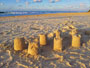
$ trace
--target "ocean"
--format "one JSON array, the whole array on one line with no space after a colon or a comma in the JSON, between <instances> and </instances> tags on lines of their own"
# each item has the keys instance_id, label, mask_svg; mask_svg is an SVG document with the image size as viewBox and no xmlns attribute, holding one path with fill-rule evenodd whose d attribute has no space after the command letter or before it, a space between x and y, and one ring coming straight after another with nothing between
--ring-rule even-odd
<instances>
[{"instance_id":1,"label":"ocean","mask_svg":"<svg viewBox=\"0 0 90 68\"><path fill-rule=\"evenodd\" d=\"M66 13L77 12L79 11L13 11L11 12L5 12L1 13L3 12L0 13L0 17L12 16L16 16L29 15L35 15L46 14L59 13ZM80 11L78 12L82 12L84 11Z\"/></svg>"}]
</instances>

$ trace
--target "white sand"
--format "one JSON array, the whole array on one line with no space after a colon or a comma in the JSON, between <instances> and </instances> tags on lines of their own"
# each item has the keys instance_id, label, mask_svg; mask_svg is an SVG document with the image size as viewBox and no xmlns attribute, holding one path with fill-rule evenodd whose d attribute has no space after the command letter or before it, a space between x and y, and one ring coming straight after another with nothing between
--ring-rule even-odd
<instances>
[{"instance_id":1,"label":"white sand","mask_svg":"<svg viewBox=\"0 0 90 68\"><path fill-rule=\"evenodd\" d=\"M0 68L89 68L90 66L90 35L86 34L85 35L85 30L90 30L90 16L86 15L82 15L84 16L62 16L46 17L35 17L37 18L31 17L33 18L28 17L24 19L22 18L8 18L4 20L4 17L1 21L0 19ZM46 47L42 49L44 50L38 55L37 59L33 59L33 57L27 54L27 49L19 52L15 52L13 49L13 41L15 37L19 36L26 37L28 39L34 36L36 36L41 33L49 33L55 31L57 29L59 29L63 31L67 31L65 33L62 33L62 35L64 42L65 49L61 53L55 52L52 49L50 45L44 46ZM70 39L67 33L68 33L68 30L71 30L71 28L67 28L71 25L75 26L78 30L79 31L78 33L82 35L82 47L78 48L78 49L70 47L68 47L70 40L68 39Z\"/></svg>"}]
</instances>

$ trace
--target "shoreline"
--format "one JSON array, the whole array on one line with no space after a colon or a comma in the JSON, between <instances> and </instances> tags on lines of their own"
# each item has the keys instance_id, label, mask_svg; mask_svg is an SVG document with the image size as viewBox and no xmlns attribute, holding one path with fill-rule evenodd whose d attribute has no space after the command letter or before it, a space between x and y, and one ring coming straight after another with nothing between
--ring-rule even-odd
<instances>
[{"instance_id":1,"label":"shoreline","mask_svg":"<svg viewBox=\"0 0 90 68\"><path fill-rule=\"evenodd\" d=\"M28 15L16 16L12 16L4 17L0 17L0 20L1 22L7 20L5 21L12 20L25 19L29 19L27 18L32 19L43 18L56 17L69 16L90 16L90 12L82 12L78 13L58 13L50 14L46 14L34 15Z\"/></svg>"},{"instance_id":2,"label":"shoreline","mask_svg":"<svg viewBox=\"0 0 90 68\"><path fill-rule=\"evenodd\" d=\"M26 17L37 16L50 16L54 15L57 16L55 15L60 16L70 16L74 15L72 16L83 15L90 15L90 12L79 12L77 13L53 13L45 14L33 15L26 15L14 16L7 16L5 17L4 18L11 17L21 17L28 16ZM0 18L2 18L4 17L2 17L0 17Z\"/></svg>"}]
</instances>

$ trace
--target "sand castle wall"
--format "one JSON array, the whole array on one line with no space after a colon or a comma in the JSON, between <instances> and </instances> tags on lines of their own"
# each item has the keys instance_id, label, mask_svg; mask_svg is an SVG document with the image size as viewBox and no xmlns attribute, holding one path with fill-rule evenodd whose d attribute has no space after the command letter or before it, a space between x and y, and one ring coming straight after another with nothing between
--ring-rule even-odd
<instances>
[{"instance_id":1,"label":"sand castle wall","mask_svg":"<svg viewBox=\"0 0 90 68\"><path fill-rule=\"evenodd\" d=\"M60 36L60 33L57 29L55 32L56 39L57 38L61 37Z\"/></svg>"},{"instance_id":2,"label":"sand castle wall","mask_svg":"<svg viewBox=\"0 0 90 68\"><path fill-rule=\"evenodd\" d=\"M76 36L78 35L73 35L72 38L72 47L74 47L79 48L81 44L81 40L80 42L81 36L80 35Z\"/></svg>"},{"instance_id":3,"label":"sand castle wall","mask_svg":"<svg viewBox=\"0 0 90 68\"><path fill-rule=\"evenodd\" d=\"M38 55L39 48L38 43L34 42L30 43L32 42L29 42L28 49L28 54L33 55Z\"/></svg>"},{"instance_id":4,"label":"sand castle wall","mask_svg":"<svg viewBox=\"0 0 90 68\"><path fill-rule=\"evenodd\" d=\"M46 35L42 34L38 36L40 37L39 41L40 39L40 46L46 45L47 44L46 39Z\"/></svg>"},{"instance_id":5,"label":"sand castle wall","mask_svg":"<svg viewBox=\"0 0 90 68\"><path fill-rule=\"evenodd\" d=\"M14 41L14 50L18 51L19 50L23 50L24 49L26 45L25 46L25 42L24 38L15 38Z\"/></svg>"},{"instance_id":6,"label":"sand castle wall","mask_svg":"<svg viewBox=\"0 0 90 68\"><path fill-rule=\"evenodd\" d=\"M54 42L53 49L55 51L62 51L62 38L54 38Z\"/></svg>"},{"instance_id":7,"label":"sand castle wall","mask_svg":"<svg viewBox=\"0 0 90 68\"><path fill-rule=\"evenodd\" d=\"M72 35L72 36L76 34L77 34L77 30L75 29L73 30L71 30L70 35Z\"/></svg>"}]
</instances>

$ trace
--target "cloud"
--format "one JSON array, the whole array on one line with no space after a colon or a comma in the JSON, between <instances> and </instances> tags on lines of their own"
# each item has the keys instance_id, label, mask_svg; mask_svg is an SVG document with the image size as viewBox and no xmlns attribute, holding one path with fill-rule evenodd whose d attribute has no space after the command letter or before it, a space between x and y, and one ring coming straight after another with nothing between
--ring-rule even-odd
<instances>
[{"instance_id":1,"label":"cloud","mask_svg":"<svg viewBox=\"0 0 90 68\"><path fill-rule=\"evenodd\" d=\"M86 8L87 6L87 4L85 3L80 3L80 8Z\"/></svg>"},{"instance_id":2,"label":"cloud","mask_svg":"<svg viewBox=\"0 0 90 68\"><path fill-rule=\"evenodd\" d=\"M27 0L25 3L26 7L27 6L30 4Z\"/></svg>"},{"instance_id":3,"label":"cloud","mask_svg":"<svg viewBox=\"0 0 90 68\"><path fill-rule=\"evenodd\" d=\"M53 0L49 0L50 3L55 3L55 1Z\"/></svg>"},{"instance_id":4,"label":"cloud","mask_svg":"<svg viewBox=\"0 0 90 68\"><path fill-rule=\"evenodd\" d=\"M85 6L85 3L80 3L80 6Z\"/></svg>"},{"instance_id":5,"label":"cloud","mask_svg":"<svg viewBox=\"0 0 90 68\"><path fill-rule=\"evenodd\" d=\"M55 2L59 2L61 0L55 0Z\"/></svg>"},{"instance_id":6,"label":"cloud","mask_svg":"<svg viewBox=\"0 0 90 68\"><path fill-rule=\"evenodd\" d=\"M60 1L62 0L49 0L50 3L55 3Z\"/></svg>"},{"instance_id":7,"label":"cloud","mask_svg":"<svg viewBox=\"0 0 90 68\"><path fill-rule=\"evenodd\" d=\"M68 8L74 8L74 6L68 6Z\"/></svg>"},{"instance_id":8,"label":"cloud","mask_svg":"<svg viewBox=\"0 0 90 68\"><path fill-rule=\"evenodd\" d=\"M42 2L42 0L32 0L35 2Z\"/></svg>"},{"instance_id":9,"label":"cloud","mask_svg":"<svg viewBox=\"0 0 90 68\"><path fill-rule=\"evenodd\" d=\"M4 4L5 3L0 3L0 6L3 6Z\"/></svg>"},{"instance_id":10,"label":"cloud","mask_svg":"<svg viewBox=\"0 0 90 68\"><path fill-rule=\"evenodd\" d=\"M22 7L22 5L18 5L18 7Z\"/></svg>"},{"instance_id":11,"label":"cloud","mask_svg":"<svg viewBox=\"0 0 90 68\"><path fill-rule=\"evenodd\" d=\"M21 1L20 0L16 0L17 3Z\"/></svg>"},{"instance_id":12,"label":"cloud","mask_svg":"<svg viewBox=\"0 0 90 68\"><path fill-rule=\"evenodd\" d=\"M38 0L33 0L35 2Z\"/></svg>"}]
</instances>

